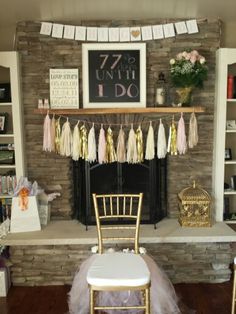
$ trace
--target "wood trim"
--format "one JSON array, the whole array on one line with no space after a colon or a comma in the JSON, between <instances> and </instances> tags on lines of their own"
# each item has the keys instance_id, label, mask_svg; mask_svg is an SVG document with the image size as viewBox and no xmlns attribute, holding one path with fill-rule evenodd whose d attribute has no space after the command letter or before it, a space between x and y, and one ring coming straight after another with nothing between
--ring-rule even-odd
<instances>
[{"instance_id":1,"label":"wood trim","mask_svg":"<svg viewBox=\"0 0 236 314\"><path fill-rule=\"evenodd\" d=\"M50 114L67 115L86 115L107 114L132 114L139 113L137 114L156 113L192 113L190 112L202 113L206 111L206 108L205 108L201 106L195 106L193 107L161 107L139 108L103 108L81 109L34 109L34 113L39 114L46 114L48 111Z\"/></svg>"}]
</instances>

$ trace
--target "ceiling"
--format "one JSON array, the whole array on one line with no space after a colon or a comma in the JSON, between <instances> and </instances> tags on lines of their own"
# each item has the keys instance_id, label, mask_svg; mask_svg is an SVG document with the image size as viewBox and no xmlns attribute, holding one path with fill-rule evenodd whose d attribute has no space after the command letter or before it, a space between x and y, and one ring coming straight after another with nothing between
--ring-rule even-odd
<instances>
[{"instance_id":1,"label":"ceiling","mask_svg":"<svg viewBox=\"0 0 236 314\"><path fill-rule=\"evenodd\" d=\"M0 0L1 7L0 14L0 27L7 27L15 25L18 21L37 20L48 21L69 22L75 24L82 20L97 19L134 19L181 18L186 19L194 17L211 17L215 18L218 17L224 22L231 22L235 20L236 4L236 0L228 0L224 1L220 0L6 0Z\"/></svg>"}]
</instances>

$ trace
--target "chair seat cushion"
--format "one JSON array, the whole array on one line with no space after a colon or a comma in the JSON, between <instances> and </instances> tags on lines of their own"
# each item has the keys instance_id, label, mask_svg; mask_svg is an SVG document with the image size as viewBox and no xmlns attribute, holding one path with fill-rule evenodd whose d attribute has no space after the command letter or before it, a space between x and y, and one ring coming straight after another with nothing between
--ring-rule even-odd
<instances>
[{"instance_id":1,"label":"chair seat cushion","mask_svg":"<svg viewBox=\"0 0 236 314\"><path fill-rule=\"evenodd\" d=\"M150 282L150 273L148 268L145 262L141 256L136 254L128 253L120 253L109 253L98 255L90 267L87 274L87 282L91 285L95 286L122 287L132 287L144 285Z\"/></svg>"}]
</instances>

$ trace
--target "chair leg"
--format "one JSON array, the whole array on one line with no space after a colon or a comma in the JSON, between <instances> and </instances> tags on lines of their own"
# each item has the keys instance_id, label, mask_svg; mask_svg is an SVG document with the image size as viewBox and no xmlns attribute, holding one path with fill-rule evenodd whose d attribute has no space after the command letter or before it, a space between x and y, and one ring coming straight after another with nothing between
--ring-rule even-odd
<instances>
[{"instance_id":1,"label":"chair leg","mask_svg":"<svg viewBox=\"0 0 236 314\"><path fill-rule=\"evenodd\" d=\"M145 289L145 305L146 307L145 314L150 314L150 288L151 287Z\"/></svg>"},{"instance_id":2,"label":"chair leg","mask_svg":"<svg viewBox=\"0 0 236 314\"><path fill-rule=\"evenodd\" d=\"M95 314L94 307L94 292L91 286L90 289L90 314Z\"/></svg>"},{"instance_id":3,"label":"chair leg","mask_svg":"<svg viewBox=\"0 0 236 314\"><path fill-rule=\"evenodd\" d=\"M234 270L234 274L233 285L232 302L232 307L231 314L235 314L235 302L236 300L235 301L236 294L235 296L236 292L236 277L235 279L236 275L236 270Z\"/></svg>"}]
</instances>

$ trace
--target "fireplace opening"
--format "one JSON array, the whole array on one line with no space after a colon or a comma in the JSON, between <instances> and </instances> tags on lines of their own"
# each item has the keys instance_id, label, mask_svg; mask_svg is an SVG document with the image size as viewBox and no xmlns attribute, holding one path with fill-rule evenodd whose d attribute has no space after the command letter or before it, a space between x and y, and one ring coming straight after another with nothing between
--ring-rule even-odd
<instances>
[{"instance_id":1,"label":"fireplace opening","mask_svg":"<svg viewBox=\"0 0 236 314\"><path fill-rule=\"evenodd\" d=\"M118 163L117 162L106 164L90 163L84 160L74 161L73 166L74 194L74 211L73 218L78 220L87 226L95 224L95 216L92 199L92 193L102 194L121 193L144 193L142 210L141 223L155 224L167 216L167 159L155 159L138 164Z\"/></svg>"}]
</instances>

